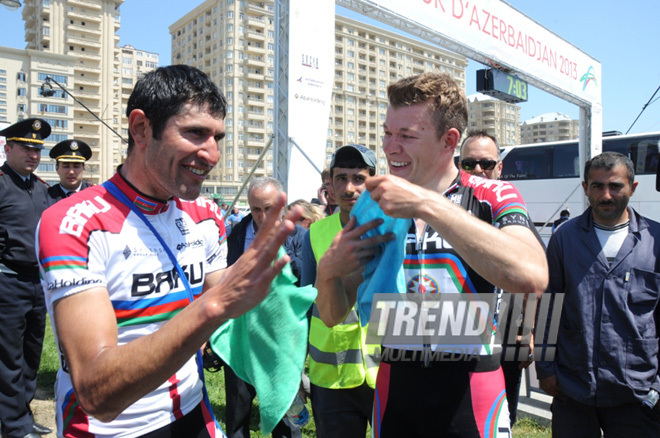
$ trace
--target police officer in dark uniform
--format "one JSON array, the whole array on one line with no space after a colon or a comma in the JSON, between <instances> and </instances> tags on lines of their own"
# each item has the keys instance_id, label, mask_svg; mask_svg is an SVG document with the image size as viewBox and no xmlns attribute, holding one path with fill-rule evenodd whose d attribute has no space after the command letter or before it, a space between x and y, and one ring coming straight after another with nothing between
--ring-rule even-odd
<instances>
[{"instance_id":1,"label":"police officer in dark uniform","mask_svg":"<svg viewBox=\"0 0 660 438\"><path fill-rule=\"evenodd\" d=\"M80 140L70 139L58 143L50 151L49 156L56 160L56 169L61 182L48 188L48 193L54 203L79 191L91 186L91 184L82 179L85 167L85 162L91 158L92 154L91 148L84 142Z\"/></svg>"},{"instance_id":2,"label":"police officer in dark uniform","mask_svg":"<svg viewBox=\"0 0 660 438\"><path fill-rule=\"evenodd\" d=\"M6 161L0 168L0 416L3 437L10 438L24 437L34 438L52 431L34 422L30 408L36 389L36 378L41 356L46 316L44 293L40 283L35 247L35 231L41 215L49 203L46 183L33 174L39 164L45 139L52 130L46 121L39 119L28 119L10 126L0 132L6 140L5 150Z\"/></svg>"}]
</instances>

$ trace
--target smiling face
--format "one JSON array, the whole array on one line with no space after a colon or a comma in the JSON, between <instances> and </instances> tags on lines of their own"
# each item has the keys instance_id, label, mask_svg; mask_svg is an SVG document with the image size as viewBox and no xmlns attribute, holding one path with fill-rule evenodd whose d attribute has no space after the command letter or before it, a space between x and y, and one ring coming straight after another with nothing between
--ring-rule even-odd
<instances>
[{"instance_id":1,"label":"smiling face","mask_svg":"<svg viewBox=\"0 0 660 438\"><path fill-rule=\"evenodd\" d=\"M447 159L452 160L452 154L455 146L447 147L446 139L447 133L438 138L435 126L431 118L427 102L408 106L396 107L389 106L384 125L383 148L388 160L390 173L403 178L412 183L431 189L436 189L438 179L447 167Z\"/></svg>"},{"instance_id":2,"label":"smiling face","mask_svg":"<svg viewBox=\"0 0 660 438\"><path fill-rule=\"evenodd\" d=\"M28 176L36 170L40 162L41 154L41 149L26 146L26 145L14 142L10 142L3 147L5 147L6 161L9 166L24 177Z\"/></svg>"},{"instance_id":3,"label":"smiling face","mask_svg":"<svg viewBox=\"0 0 660 438\"><path fill-rule=\"evenodd\" d=\"M192 200L198 197L203 183L208 174L217 163L220 157L218 146L218 141L222 139L225 133L224 120L209 113L205 107L188 103L180 113L169 118L162 133L160 140L151 137L145 153L145 187L140 188L144 193L158 199L165 200L173 196L188 200Z\"/></svg>"},{"instance_id":4,"label":"smiling face","mask_svg":"<svg viewBox=\"0 0 660 438\"><path fill-rule=\"evenodd\" d=\"M58 161L56 164L56 172L58 173L60 180L60 185L69 191L76 191L81 184L84 170L84 163L80 162L72 162Z\"/></svg>"}]
</instances>

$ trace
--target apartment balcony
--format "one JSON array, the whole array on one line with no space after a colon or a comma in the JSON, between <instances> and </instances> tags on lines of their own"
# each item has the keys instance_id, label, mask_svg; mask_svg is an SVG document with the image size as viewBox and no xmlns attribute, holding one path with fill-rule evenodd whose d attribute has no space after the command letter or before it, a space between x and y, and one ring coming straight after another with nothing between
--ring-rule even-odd
<instances>
[{"instance_id":1,"label":"apartment balcony","mask_svg":"<svg viewBox=\"0 0 660 438\"><path fill-rule=\"evenodd\" d=\"M99 28L90 26L74 25L69 25L67 29L68 30L82 32L82 33L94 35L99 36L103 33L101 31Z\"/></svg>"},{"instance_id":2,"label":"apartment balcony","mask_svg":"<svg viewBox=\"0 0 660 438\"><path fill-rule=\"evenodd\" d=\"M92 73L98 75L100 75L101 71L100 67L98 67L86 64L78 64L74 66L74 72L79 72Z\"/></svg>"},{"instance_id":3,"label":"apartment balcony","mask_svg":"<svg viewBox=\"0 0 660 438\"><path fill-rule=\"evenodd\" d=\"M34 26L28 25L27 22L25 26L26 32L26 37L25 35L26 42L30 43L34 43L37 35L36 28L35 30Z\"/></svg>"},{"instance_id":4,"label":"apartment balcony","mask_svg":"<svg viewBox=\"0 0 660 438\"><path fill-rule=\"evenodd\" d=\"M265 21L263 20L259 20L255 18L248 18L246 21L248 26L252 26L256 28L263 29L265 28Z\"/></svg>"},{"instance_id":5,"label":"apartment balcony","mask_svg":"<svg viewBox=\"0 0 660 438\"><path fill-rule=\"evenodd\" d=\"M250 93L254 93L258 94L263 100L263 95L265 94L266 90L265 88L261 87L249 86L249 84L246 88L247 92ZM250 98L250 96L247 97Z\"/></svg>"},{"instance_id":6,"label":"apartment balcony","mask_svg":"<svg viewBox=\"0 0 660 438\"><path fill-rule=\"evenodd\" d=\"M90 102L89 100L86 102L81 100L82 102L89 110L98 115L101 110L100 102L97 98L96 102ZM77 104L73 106L74 113L80 113L85 115L85 116L89 115L88 111L80 105Z\"/></svg>"},{"instance_id":7,"label":"apartment balcony","mask_svg":"<svg viewBox=\"0 0 660 438\"><path fill-rule=\"evenodd\" d=\"M245 48L246 52L250 53L254 53L262 55L266 55L266 51L264 47L258 47L254 45L247 45Z\"/></svg>"},{"instance_id":8,"label":"apartment balcony","mask_svg":"<svg viewBox=\"0 0 660 438\"><path fill-rule=\"evenodd\" d=\"M79 52L73 51L67 51L67 55L70 55L81 59L93 61L98 61L99 63L102 61L102 57L100 55L96 55L78 51Z\"/></svg>"},{"instance_id":9,"label":"apartment balcony","mask_svg":"<svg viewBox=\"0 0 660 438\"><path fill-rule=\"evenodd\" d=\"M67 18L75 18L81 20L98 23L100 23L102 19L101 15L94 14L90 14L82 12L75 10L67 10Z\"/></svg>"},{"instance_id":10,"label":"apartment balcony","mask_svg":"<svg viewBox=\"0 0 660 438\"><path fill-rule=\"evenodd\" d=\"M261 99L258 99L250 97L247 99L247 103L250 105L254 106L265 107L266 103L265 100Z\"/></svg>"},{"instance_id":11,"label":"apartment balcony","mask_svg":"<svg viewBox=\"0 0 660 438\"><path fill-rule=\"evenodd\" d=\"M80 99L84 98L91 99L99 99L99 92L77 90L72 94L74 94L76 98Z\"/></svg>"},{"instance_id":12,"label":"apartment balcony","mask_svg":"<svg viewBox=\"0 0 660 438\"><path fill-rule=\"evenodd\" d=\"M249 12L257 14L262 14L268 11L267 10L264 6L251 2L247 2L246 8L248 12Z\"/></svg>"},{"instance_id":13,"label":"apartment balcony","mask_svg":"<svg viewBox=\"0 0 660 438\"><path fill-rule=\"evenodd\" d=\"M265 122L266 120L266 116L264 112L259 113L257 112L248 111L247 113L248 113L250 120Z\"/></svg>"},{"instance_id":14,"label":"apartment balcony","mask_svg":"<svg viewBox=\"0 0 660 438\"><path fill-rule=\"evenodd\" d=\"M67 44L69 44L73 43L78 44L84 47L91 47L98 48L100 49L102 45L101 44L98 40L94 40L83 38L76 37L68 35L66 39Z\"/></svg>"},{"instance_id":15,"label":"apartment balcony","mask_svg":"<svg viewBox=\"0 0 660 438\"><path fill-rule=\"evenodd\" d=\"M265 77L263 73L247 73L246 77L251 80L264 81L265 79Z\"/></svg>"},{"instance_id":16,"label":"apartment balcony","mask_svg":"<svg viewBox=\"0 0 660 438\"><path fill-rule=\"evenodd\" d=\"M266 39L266 35L262 32L258 32L250 29L249 28L245 34L249 41L250 40L255 40L259 42L264 42Z\"/></svg>"},{"instance_id":17,"label":"apartment balcony","mask_svg":"<svg viewBox=\"0 0 660 438\"><path fill-rule=\"evenodd\" d=\"M256 139L252 138L254 139L249 139L245 141L245 145L247 146L254 147L261 147L265 146L266 142L266 138L259 140L261 139ZM252 154L247 157L257 157L260 155L256 155ZM253 158L251 159L255 159L257 158Z\"/></svg>"},{"instance_id":18,"label":"apartment balcony","mask_svg":"<svg viewBox=\"0 0 660 438\"><path fill-rule=\"evenodd\" d=\"M36 13L36 10L35 5L39 3L37 2L24 1L23 12L23 16L31 16Z\"/></svg>"},{"instance_id":19,"label":"apartment balcony","mask_svg":"<svg viewBox=\"0 0 660 438\"><path fill-rule=\"evenodd\" d=\"M261 68L265 68L266 62L262 59L264 58L259 58L252 56L247 56L249 57L245 60L245 64L249 66Z\"/></svg>"},{"instance_id":20,"label":"apartment balcony","mask_svg":"<svg viewBox=\"0 0 660 438\"><path fill-rule=\"evenodd\" d=\"M257 125L249 125L245 128L252 134L264 134L265 136L266 130L265 128L262 124L261 126Z\"/></svg>"},{"instance_id":21,"label":"apartment balcony","mask_svg":"<svg viewBox=\"0 0 660 438\"><path fill-rule=\"evenodd\" d=\"M99 79L90 78L84 77L77 77L74 79L74 83L76 86L83 85L87 85L96 87L100 87L101 83Z\"/></svg>"},{"instance_id":22,"label":"apartment balcony","mask_svg":"<svg viewBox=\"0 0 660 438\"><path fill-rule=\"evenodd\" d=\"M74 6L78 5L79 6L96 10L102 10L102 6L101 2L97 2L89 0L68 0L68 6Z\"/></svg>"}]
</instances>

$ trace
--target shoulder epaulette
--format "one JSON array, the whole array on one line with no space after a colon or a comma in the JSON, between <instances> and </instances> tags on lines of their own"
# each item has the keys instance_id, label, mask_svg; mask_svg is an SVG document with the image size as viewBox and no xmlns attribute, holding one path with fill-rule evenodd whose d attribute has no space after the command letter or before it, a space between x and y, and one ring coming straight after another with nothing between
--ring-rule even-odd
<instances>
[{"instance_id":1,"label":"shoulder epaulette","mask_svg":"<svg viewBox=\"0 0 660 438\"><path fill-rule=\"evenodd\" d=\"M37 180L43 183L44 184L48 187L50 187L50 185L45 181L38 176L33 174Z\"/></svg>"}]
</instances>

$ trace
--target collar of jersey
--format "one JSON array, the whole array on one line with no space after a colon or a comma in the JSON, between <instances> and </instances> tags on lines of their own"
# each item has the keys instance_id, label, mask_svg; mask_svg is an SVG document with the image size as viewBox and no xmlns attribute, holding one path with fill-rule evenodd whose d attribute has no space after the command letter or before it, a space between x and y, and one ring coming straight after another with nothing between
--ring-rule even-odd
<instances>
[{"instance_id":1,"label":"collar of jersey","mask_svg":"<svg viewBox=\"0 0 660 438\"><path fill-rule=\"evenodd\" d=\"M138 207L143 214L148 215L154 215L164 212L168 209L170 200L164 202L144 194L139 191L133 186L117 171L115 175L110 179L128 198L132 202Z\"/></svg>"}]
</instances>

